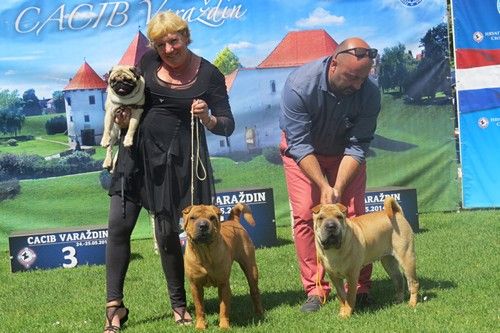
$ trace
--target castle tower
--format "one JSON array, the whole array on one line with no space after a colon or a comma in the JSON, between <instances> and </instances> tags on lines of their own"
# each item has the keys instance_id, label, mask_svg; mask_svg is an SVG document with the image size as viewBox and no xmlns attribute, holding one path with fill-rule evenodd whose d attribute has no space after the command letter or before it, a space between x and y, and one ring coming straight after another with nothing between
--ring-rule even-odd
<instances>
[{"instance_id":1,"label":"castle tower","mask_svg":"<svg viewBox=\"0 0 500 333\"><path fill-rule=\"evenodd\" d=\"M76 145L77 141L82 145L95 145L99 142L103 132L104 106L107 83L93 70L89 64L85 61L74 76L63 90L65 102L69 144L73 149Z\"/></svg>"}]
</instances>

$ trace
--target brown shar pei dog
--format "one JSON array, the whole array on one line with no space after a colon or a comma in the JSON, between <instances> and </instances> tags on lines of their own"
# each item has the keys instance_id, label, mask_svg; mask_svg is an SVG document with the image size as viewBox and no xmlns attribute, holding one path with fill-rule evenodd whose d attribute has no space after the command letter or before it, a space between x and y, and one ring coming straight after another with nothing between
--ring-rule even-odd
<instances>
[{"instance_id":1,"label":"brown shar pei dog","mask_svg":"<svg viewBox=\"0 0 500 333\"><path fill-rule=\"evenodd\" d=\"M357 283L360 271L363 266L380 259L385 270L391 278L395 286L397 301L403 301L404 289L404 280L398 266L401 266L406 277L410 294L409 306L415 307L417 303L419 285L416 275L416 262L413 232L400 207L394 198L388 196L384 201L384 211L371 213L348 219L346 215L347 208L341 204L329 204L319 205L313 208L313 216L315 239L318 257L322 262L336 289L340 304L340 317L350 317L355 307ZM347 294L343 287L343 279L347 280Z\"/></svg>"},{"instance_id":2,"label":"brown shar pei dog","mask_svg":"<svg viewBox=\"0 0 500 333\"><path fill-rule=\"evenodd\" d=\"M258 271L256 263L254 246L248 234L240 223L240 216L243 212L246 221L252 225L256 225L248 205L238 203L230 212L229 220L222 223L220 221L221 212L218 207L207 205L196 205L188 207L183 210L184 227L187 237L187 242L184 257L186 275L189 281L195 307L196 323L196 329L205 329L207 325L205 315L203 299L204 295L204 287L217 287L220 302L219 323L219 328L230 328L229 318L231 294L230 285L230 274L233 261L238 262L246 277L249 285L255 313L260 316L263 312L258 284Z\"/></svg>"}]
</instances>

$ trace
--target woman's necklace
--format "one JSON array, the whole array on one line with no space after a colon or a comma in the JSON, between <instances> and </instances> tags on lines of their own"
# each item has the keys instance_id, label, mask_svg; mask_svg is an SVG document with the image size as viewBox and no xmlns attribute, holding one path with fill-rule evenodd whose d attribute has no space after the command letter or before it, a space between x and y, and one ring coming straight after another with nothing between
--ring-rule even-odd
<instances>
[{"instance_id":1,"label":"woman's necklace","mask_svg":"<svg viewBox=\"0 0 500 333\"><path fill-rule=\"evenodd\" d=\"M178 68L174 68L170 66L164 62L163 63L162 65L164 68L172 78L179 78L185 75L188 70L190 69L193 56L192 57L192 52L189 52L189 60L188 58L184 64L183 64Z\"/></svg>"}]
</instances>

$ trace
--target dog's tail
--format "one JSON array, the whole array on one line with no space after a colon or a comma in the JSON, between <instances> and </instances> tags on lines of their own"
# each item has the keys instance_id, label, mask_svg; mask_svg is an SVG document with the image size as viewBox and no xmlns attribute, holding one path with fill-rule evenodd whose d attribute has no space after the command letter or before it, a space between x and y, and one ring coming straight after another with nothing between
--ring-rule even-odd
<instances>
[{"instance_id":1,"label":"dog's tail","mask_svg":"<svg viewBox=\"0 0 500 333\"><path fill-rule=\"evenodd\" d=\"M253 217L252 213L248 205L244 204L245 203L238 202L231 210L229 217L229 220L234 220L238 222L240 222L240 217L242 212L245 219L250 225L255 226L255 221Z\"/></svg>"},{"instance_id":2,"label":"dog's tail","mask_svg":"<svg viewBox=\"0 0 500 333\"><path fill-rule=\"evenodd\" d=\"M392 220L396 213L400 213L404 215L403 211L401 207L393 197L389 196L384 199L384 210L388 217Z\"/></svg>"}]
</instances>

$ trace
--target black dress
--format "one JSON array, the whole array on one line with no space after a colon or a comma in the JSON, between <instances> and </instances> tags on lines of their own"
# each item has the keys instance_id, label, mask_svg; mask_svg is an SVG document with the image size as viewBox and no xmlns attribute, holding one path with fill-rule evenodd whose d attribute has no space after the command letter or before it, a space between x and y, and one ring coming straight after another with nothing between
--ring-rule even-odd
<instances>
[{"instance_id":1,"label":"black dress","mask_svg":"<svg viewBox=\"0 0 500 333\"><path fill-rule=\"evenodd\" d=\"M194 99L202 99L207 103L212 115L217 116L217 125L210 131L217 135L230 136L234 129L234 120L230 109L224 77L216 67L202 57L196 80L188 88L174 89L158 78L157 73L161 60L155 50L150 50L141 59L141 68L146 84L146 106L132 148L127 149L120 143L119 153L109 192L110 195L122 195L157 214L163 214L177 221L183 208L192 204L212 204L215 194L213 178L203 124L198 124L198 137L194 136L194 163L199 167L194 176L194 198L191 202L191 105ZM202 178L206 175L204 180L197 179L196 173ZM199 154L196 148L199 144ZM200 162L196 164L197 157Z\"/></svg>"}]
</instances>

